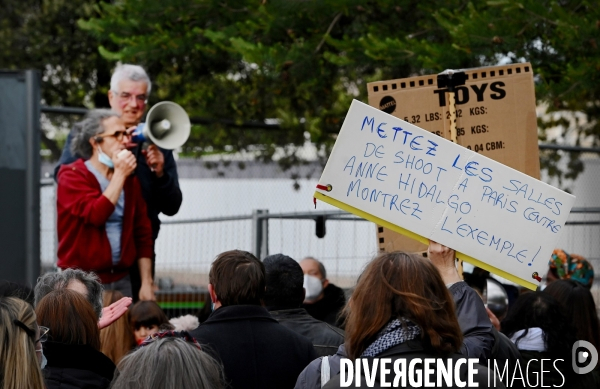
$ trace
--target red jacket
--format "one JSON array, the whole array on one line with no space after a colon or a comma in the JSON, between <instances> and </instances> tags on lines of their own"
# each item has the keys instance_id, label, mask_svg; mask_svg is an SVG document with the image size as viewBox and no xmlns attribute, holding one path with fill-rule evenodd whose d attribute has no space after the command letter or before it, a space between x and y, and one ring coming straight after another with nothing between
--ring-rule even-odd
<instances>
[{"instance_id":1,"label":"red jacket","mask_svg":"<svg viewBox=\"0 0 600 389\"><path fill-rule=\"evenodd\" d=\"M106 222L116 207L103 194L99 183L93 173L88 170L81 158L73 163L62 166L58 174L57 204L58 268L77 268L87 271L93 271L98 275L103 283L110 283L127 276L129 267L138 259L144 257L151 258L153 254L153 246L151 224L146 212L146 204L142 196L139 182L135 176L128 177L124 185L125 200L121 239L121 258L119 263L113 265L110 244L105 229Z\"/></svg>"}]
</instances>

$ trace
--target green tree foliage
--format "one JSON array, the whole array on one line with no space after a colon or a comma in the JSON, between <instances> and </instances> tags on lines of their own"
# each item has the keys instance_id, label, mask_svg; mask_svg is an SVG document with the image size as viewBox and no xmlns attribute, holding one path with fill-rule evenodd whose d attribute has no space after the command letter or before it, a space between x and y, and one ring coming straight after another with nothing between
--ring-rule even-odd
<instances>
[{"instance_id":1,"label":"green tree foliage","mask_svg":"<svg viewBox=\"0 0 600 389\"><path fill-rule=\"evenodd\" d=\"M548 141L545 129L559 125L572 133L569 140L578 144L585 139L600 144L599 59L600 10L593 1L503 0L496 1L334 0L122 0L106 2L95 0L0 0L0 61L3 67L44 69L44 97L46 105L107 106L106 97L111 67L118 61L138 63L146 67L155 82L150 104L169 99L182 104L193 117L218 119L210 124L194 126L192 137L183 151L188 155L248 150L267 160L278 150L284 150L281 162L285 168L304 162L297 149L308 139L316 144L324 162L353 97L366 102L366 82L434 73L450 68L458 69L507 62L530 61L535 69L537 101L550 113L539 118L541 140ZM265 123L265 119L276 119L280 126L279 131L224 125L224 118L240 125L248 122ZM542 163L552 175L563 175L557 165L558 153L542 153ZM567 179L583 169L578 158L571 158Z\"/></svg>"},{"instance_id":2,"label":"green tree foliage","mask_svg":"<svg viewBox=\"0 0 600 389\"><path fill-rule=\"evenodd\" d=\"M110 77L110 62L101 57L97 48L102 42L76 25L79 18L89 18L95 15L96 1L84 0L0 0L0 69L39 69L42 73L42 104L58 106L95 106L104 107L108 105L106 94ZM45 148L50 150L55 159L60 155L62 143L57 141L56 132L52 130L58 127L69 127L71 122L78 118L59 115L47 115L45 119L42 141Z\"/></svg>"},{"instance_id":3,"label":"green tree foliage","mask_svg":"<svg viewBox=\"0 0 600 389\"><path fill-rule=\"evenodd\" d=\"M173 99L181 103L195 116L233 119L238 122L251 121L263 122L265 118L277 118L281 127L280 131L239 130L217 124L194 128L193 142L188 142L186 152L199 153L231 147L232 151L245 150L250 146L267 160L279 146L286 152L283 161L287 166L302 162L295 147L304 143L307 137L319 147L324 158L333 143L352 98L366 99L366 82L438 70L428 54L432 48L418 42L448 42L449 34L436 23L433 13L437 8L435 2L387 1L369 2L338 0L304 1L295 0L263 1L261 5L254 1L171 1L167 3L157 1L127 0L101 6L102 17L80 22L81 27L91 31L100 39L110 39L119 49L111 52L102 46L101 51L106 58L141 63L157 76L158 95L154 99ZM464 67L476 64L468 55L448 56L439 59L446 66ZM443 3L459 6L455 0Z\"/></svg>"},{"instance_id":4,"label":"green tree foliage","mask_svg":"<svg viewBox=\"0 0 600 389\"><path fill-rule=\"evenodd\" d=\"M569 138L569 142L578 145L585 141L596 147L600 146L600 45L600 5L595 1L500 0L477 3L468 3L463 12L458 13L448 8L440 10L434 14L437 21L451 35L454 51L479 56L482 65L494 65L500 60L516 62L524 60L531 62L536 76L536 94L538 101L546 110L546 114L539 116L540 140L548 141L547 129L560 126ZM561 172L557 165L560 155L555 152L541 152L542 167L547 169L548 173L563 178L573 178L584 169L578 153L571 153L566 172Z\"/></svg>"},{"instance_id":5,"label":"green tree foliage","mask_svg":"<svg viewBox=\"0 0 600 389\"><path fill-rule=\"evenodd\" d=\"M197 129L187 151L191 153L232 146L234 151L245 149L250 145L262 145L260 151L265 158L271 157L277 146L303 144L306 135L327 153L352 98L366 100L365 82L439 72L448 68L463 68L507 62L530 61L536 73L537 98L552 114L540 118L541 139L546 140L545 129L559 125L567 126L573 112L583 113L585 119L571 126L577 143L589 136L597 146L600 142L598 68L600 64L597 45L600 21L598 6L593 2L523 0L479 1L407 1L305 0L241 1L180 0L165 2L154 0L124 0L102 6L101 17L82 22L82 26L100 39L111 40L118 49L111 51L102 46L101 51L106 58L143 63L158 77L159 98L178 99L196 115L234 119L238 122L279 118L283 131L242 131L215 125ZM560 175L557 152L544 152L541 160L551 175ZM567 178L575 176L583 168L578 158L571 158ZM286 157L291 164L299 162L294 147L288 147Z\"/></svg>"}]
</instances>

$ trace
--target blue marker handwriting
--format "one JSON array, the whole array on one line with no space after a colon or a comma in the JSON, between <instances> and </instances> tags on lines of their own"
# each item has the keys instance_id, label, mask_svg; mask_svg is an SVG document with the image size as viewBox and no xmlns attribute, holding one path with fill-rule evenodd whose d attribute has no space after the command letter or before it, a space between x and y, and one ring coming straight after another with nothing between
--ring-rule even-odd
<instances>
[{"instance_id":1,"label":"blue marker handwriting","mask_svg":"<svg viewBox=\"0 0 600 389\"><path fill-rule=\"evenodd\" d=\"M516 260L521 263L527 262L532 263L539 250L534 254L534 250L530 251L524 247L516 247L515 243L496 235L489 233L463 221L461 216L456 220L456 216L445 216L442 223L441 230L451 235L476 242L480 245L488 247L498 252Z\"/></svg>"},{"instance_id":2,"label":"blue marker handwriting","mask_svg":"<svg viewBox=\"0 0 600 389\"><path fill-rule=\"evenodd\" d=\"M395 210L400 212L405 215L411 216L421 220L421 214L423 211L420 207L419 203L407 198L400 198L399 194L385 193L381 190L364 187L361 179L357 179L350 182L347 191L347 197L354 193L357 198L373 203L377 203L381 202L381 206L391 211Z\"/></svg>"},{"instance_id":3,"label":"blue marker handwriting","mask_svg":"<svg viewBox=\"0 0 600 389\"><path fill-rule=\"evenodd\" d=\"M436 141L429 139L425 139L425 136L421 135L416 135L411 132L400 127L393 127L390 129L386 122L376 123L374 117L365 116L359 131L368 131L376 136L380 139L391 139L392 143L397 143L409 146L411 150L419 151L423 151L426 155L435 156L439 145Z\"/></svg>"},{"instance_id":4,"label":"blue marker handwriting","mask_svg":"<svg viewBox=\"0 0 600 389\"><path fill-rule=\"evenodd\" d=\"M544 196L542 192L538 189L531 187L530 189L528 184L523 184L518 180L512 179L510 181L510 185L502 187L506 190L512 192L517 196L519 196L528 201L535 202L533 203L541 204L550 210L556 215L560 215L561 212L562 202L558 201L553 197L548 197Z\"/></svg>"}]
</instances>

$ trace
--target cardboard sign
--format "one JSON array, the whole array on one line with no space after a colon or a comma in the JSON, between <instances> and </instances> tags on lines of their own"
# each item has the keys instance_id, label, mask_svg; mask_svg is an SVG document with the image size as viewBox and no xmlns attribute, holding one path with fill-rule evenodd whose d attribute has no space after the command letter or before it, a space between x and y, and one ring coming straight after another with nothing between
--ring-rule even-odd
<instances>
[{"instance_id":1,"label":"cardboard sign","mask_svg":"<svg viewBox=\"0 0 600 389\"><path fill-rule=\"evenodd\" d=\"M446 87L438 87L437 75L420 76L402 79L368 83L369 104L386 112L450 140L450 118L455 112L457 143L535 178L539 178L540 173L535 96L532 70L529 63L469 69L464 70L466 78L464 85L455 88L455 106L449 106L450 99ZM402 250L411 252L424 251L426 246L380 227L378 237L380 250L385 251Z\"/></svg>"},{"instance_id":2,"label":"cardboard sign","mask_svg":"<svg viewBox=\"0 0 600 389\"><path fill-rule=\"evenodd\" d=\"M431 239L454 249L460 253L459 258L532 289L536 288L547 267L547 262L567 219L575 197L473 151L455 144L425 130L355 100L351 106L319 182L316 198L375 222L387 228L407 235L424 243Z\"/></svg>"}]
</instances>

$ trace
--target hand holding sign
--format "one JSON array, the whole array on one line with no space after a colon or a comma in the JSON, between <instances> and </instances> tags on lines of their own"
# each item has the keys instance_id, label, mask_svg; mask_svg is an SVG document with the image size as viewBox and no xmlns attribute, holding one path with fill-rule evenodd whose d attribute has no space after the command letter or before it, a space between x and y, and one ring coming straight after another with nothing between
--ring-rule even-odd
<instances>
[{"instance_id":1,"label":"hand holding sign","mask_svg":"<svg viewBox=\"0 0 600 389\"><path fill-rule=\"evenodd\" d=\"M456 253L453 249L430 240L428 248L428 257L440 273L446 285L461 281L461 280L456 267Z\"/></svg>"},{"instance_id":2,"label":"hand holding sign","mask_svg":"<svg viewBox=\"0 0 600 389\"><path fill-rule=\"evenodd\" d=\"M456 249L462 259L532 289L539 285L539 275L545 272L548 258L558 238L574 202L573 196L481 155L355 100L352 104L319 183L324 187L330 185L331 191L317 189L316 198L414 238L426 244L431 240Z\"/></svg>"}]
</instances>

